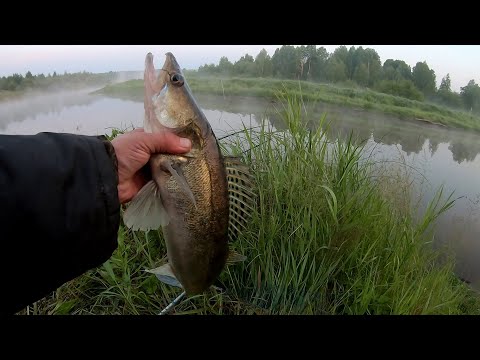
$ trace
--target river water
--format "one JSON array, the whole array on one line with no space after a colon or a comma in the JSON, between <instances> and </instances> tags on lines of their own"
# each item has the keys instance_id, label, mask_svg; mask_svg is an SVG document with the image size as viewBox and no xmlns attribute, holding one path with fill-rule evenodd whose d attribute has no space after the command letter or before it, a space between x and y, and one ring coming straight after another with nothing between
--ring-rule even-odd
<instances>
[{"instance_id":1,"label":"river water","mask_svg":"<svg viewBox=\"0 0 480 360\"><path fill-rule=\"evenodd\" d=\"M374 149L375 157L385 160L396 161L400 159L416 170L412 172L416 180L413 185L420 189L424 199L423 205L432 198L436 189L443 184L446 194L454 190L455 206L439 218L436 227L436 244L448 244L454 248L457 258L457 273L463 278L475 283L480 279L480 134L451 129L360 110L318 104L307 109L313 124L325 112L330 123L330 140L347 137L350 132L367 144L366 149ZM112 127L126 129L143 125L143 101L119 99L89 94L88 90L39 95L13 101L0 103L0 134L34 134L40 132L64 132L91 135L110 133ZM258 126L261 118L270 112L274 106L271 102L256 98L240 97L202 96L196 97L218 138L230 133L243 126ZM273 116L269 118L274 127L281 128L281 123Z\"/></svg>"}]
</instances>

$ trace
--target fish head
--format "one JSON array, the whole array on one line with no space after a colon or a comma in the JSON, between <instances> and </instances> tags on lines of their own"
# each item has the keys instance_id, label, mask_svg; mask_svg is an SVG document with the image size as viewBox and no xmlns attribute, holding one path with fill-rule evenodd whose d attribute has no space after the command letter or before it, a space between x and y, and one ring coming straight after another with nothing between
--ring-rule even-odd
<instances>
[{"instance_id":1,"label":"fish head","mask_svg":"<svg viewBox=\"0 0 480 360\"><path fill-rule=\"evenodd\" d=\"M184 129L193 123L198 116L200 111L192 95L183 73L176 59L172 53L168 52L164 63L157 77L153 62L153 55L148 53L145 60L145 130L151 132L155 132L165 130L179 130Z\"/></svg>"}]
</instances>

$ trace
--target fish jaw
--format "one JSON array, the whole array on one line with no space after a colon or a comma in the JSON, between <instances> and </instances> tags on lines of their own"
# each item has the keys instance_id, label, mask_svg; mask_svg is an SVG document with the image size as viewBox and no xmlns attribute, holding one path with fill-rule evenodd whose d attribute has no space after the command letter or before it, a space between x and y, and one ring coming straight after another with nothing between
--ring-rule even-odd
<instances>
[{"instance_id":1,"label":"fish jaw","mask_svg":"<svg viewBox=\"0 0 480 360\"><path fill-rule=\"evenodd\" d=\"M167 52L165 61L157 77L153 61L153 55L148 53L145 60L144 83L144 102L145 116L144 127L146 132L159 132L168 129L175 129L185 127L194 121L199 115L200 110L197 106L180 68L173 54Z\"/></svg>"}]
</instances>

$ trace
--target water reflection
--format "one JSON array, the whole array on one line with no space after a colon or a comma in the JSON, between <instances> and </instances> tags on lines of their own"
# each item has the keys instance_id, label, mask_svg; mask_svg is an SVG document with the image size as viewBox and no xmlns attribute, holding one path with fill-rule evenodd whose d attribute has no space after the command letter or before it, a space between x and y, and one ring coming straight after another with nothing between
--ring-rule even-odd
<instances>
[{"instance_id":1,"label":"water reflection","mask_svg":"<svg viewBox=\"0 0 480 360\"><path fill-rule=\"evenodd\" d=\"M66 108L74 106L87 106L99 99L88 94L95 89L90 89L63 91L44 93L21 97L21 98L6 102L0 102L0 131L4 131L10 124L24 121L28 119L33 119L41 115L50 115L54 116L59 114Z\"/></svg>"},{"instance_id":2,"label":"water reflection","mask_svg":"<svg viewBox=\"0 0 480 360\"><path fill-rule=\"evenodd\" d=\"M335 106L317 104L313 106L307 106L308 125L312 128L316 126L323 115L326 114L329 127L328 138L332 141L338 138L343 140L347 139L353 130L356 142L362 142L372 138L377 144L392 145L399 145L407 156L417 155L424 152L427 145L430 156L434 156L440 144L448 144L454 160L458 163L474 161L480 152L480 138L478 134L460 130L448 129L432 125L404 119L400 119L394 116L354 109L347 109ZM260 119L267 117L275 129L284 130L286 126L276 110L281 110L281 106L275 102L255 98L237 97L205 96L196 96L203 109L218 111L217 116L212 119L220 128L221 114L226 112L232 114L251 115L251 124L260 125ZM229 119L222 119L230 124L241 126L241 122L235 122L229 114Z\"/></svg>"}]
</instances>

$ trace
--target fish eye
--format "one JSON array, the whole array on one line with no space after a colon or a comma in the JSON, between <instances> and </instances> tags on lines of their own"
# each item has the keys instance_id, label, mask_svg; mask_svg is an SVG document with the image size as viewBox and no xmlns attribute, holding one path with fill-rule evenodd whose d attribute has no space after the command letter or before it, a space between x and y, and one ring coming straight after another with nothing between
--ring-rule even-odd
<instances>
[{"instance_id":1,"label":"fish eye","mask_svg":"<svg viewBox=\"0 0 480 360\"><path fill-rule=\"evenodd\" d=\"M183 85L184 84L184 80L181 74L175 73L176 74L172 74L171 79L172 84L179 87Z\"/></svg>"}]
</instances>

